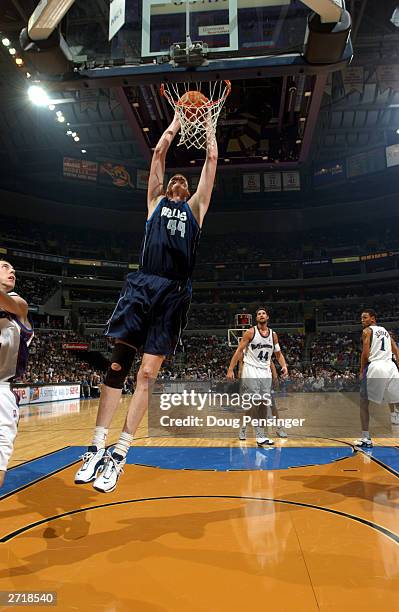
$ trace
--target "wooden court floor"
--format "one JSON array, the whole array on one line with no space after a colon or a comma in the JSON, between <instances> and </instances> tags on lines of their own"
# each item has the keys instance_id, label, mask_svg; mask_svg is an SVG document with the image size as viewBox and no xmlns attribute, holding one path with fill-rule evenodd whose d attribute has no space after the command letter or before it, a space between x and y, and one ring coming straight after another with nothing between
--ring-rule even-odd
<instances>
[{"instance_id":1,"label":"wooden court floor","mask_svg":"<svg viewBox=\"0 0 399 612\"><path fill-rule=\"evenodd\" d=\"M116 491L108 495L97 493L90 485L76 486L73 481L81 448L90 439L98 402L89 401L37 406L27 409L21 424L11 470L7 474L8 492L0 494L0 591L49 591L58 593L57 610L155 611L234 611L254 606L290 612L294 611L399 610L399 489L396 469L370 453L354 452L345 440L287 438L276 442L278 449L255 449L252 438L241 444L236 438L218 440L149 438L146 421L140 429ZM285 467L283 460L307 461L313 450L327 461L299 467ZM377 445L393 458L399 451L395 438L379 439ZM111 432L110 443L117 438L128 402L124 399ZM202 469L193 469L190 459L201 456ZM18 478L27 476L30 481L20 486ZM221 463L215 470L214 457Z\"/></svg>"}]
</instances>

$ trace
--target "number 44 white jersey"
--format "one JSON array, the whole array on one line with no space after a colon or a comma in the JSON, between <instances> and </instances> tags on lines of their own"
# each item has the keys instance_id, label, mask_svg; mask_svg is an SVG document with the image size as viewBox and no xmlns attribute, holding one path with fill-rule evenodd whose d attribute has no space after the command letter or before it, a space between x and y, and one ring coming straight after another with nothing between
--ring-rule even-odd
<instances>
[{"instance_id":1,"label":"number 44 white jersey","mask_svg":"<svg viewBox=\"0 0 399 612\"><path fill-rule=\"evenodd\" d=\"M377 361L388 361L392 362L392 353L391 338L388 331L382 326L373 325L368 328L371 330L371 334L370 350L368 362L371 363Z\"/></svg>"},{"instance_id":2,"label":"number 44 white jersey","mask_svg":"<svg viewBox=\"0 0 399 612\"><path fill-rule=\"evenodd\" d=\"M250 341L245 350L243 360L245 364L258 368L270 369L271 360L274 350L273 331L269 327L269 332L266 337L262 336L257 325L254 329L254 335L252 341Z\"/></svg>"}]
</instances>

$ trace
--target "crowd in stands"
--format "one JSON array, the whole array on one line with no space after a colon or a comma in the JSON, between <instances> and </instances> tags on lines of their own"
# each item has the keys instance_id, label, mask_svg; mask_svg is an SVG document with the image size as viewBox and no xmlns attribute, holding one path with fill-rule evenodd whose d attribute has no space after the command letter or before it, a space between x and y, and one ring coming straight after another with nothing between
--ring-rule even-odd
<instances>
[{"instance_id":1,"label":"crowd in stands","mask_svg":"<svg viewBox=\"0 0 399 612\"><path fill-rule=\"evenodd\" d=\"M103 230L93 229L86 227L76 227L70 228L53 224L46 225L29 221L29 233L27 233L26 221L7 217L1 215L0 220L2 231L0 246L14 248L19 248L30 251L75 257L99 259L106 259L112 261L128 261L129 253L136 254L139 250L142 238L141 228L127 228L123 233L113 229L112 233Z\"/></svg>"},{"instance_id":2,"label":"crowd in stands","mask_svg":"<svg viewBox=\"0 0 399 612\"><path fill-rule=\"evenodd\" d=\"M37 331L34 336L30 346L28 366L25 374L20 381L23 383L61 383L63 382L78 383L82 382L82 376L85 376L91 369L90 364L84 360L84 353L82 353L82 358L69 350L63 349L63 344L73 342L82 342L82 337L71 331L51 331Z\"/></svg>"},{"instance_id":3,"label":"crowd in stands","mask_svg":"<svg viewBox=\"0 0 399 612\"><path fill-rule=\"evenodd\" d=\"M17 280L15 290L27 301L29 305L37 305L44 304L51 295L59 287L59 283L54 277L41 275L29 276L21 274L17 274Z\"/></svg>"},{"instance_id":4,"label":"crowd in stands","mask_svg":"<svg viewBox=\"0 0 399 612\"><path fill-rule=\"evenodd\" d=\"M201 238L197 259L198 263L244 262L260 262L266 259L287 260L315 259L330 256L382 251L397 249L399 244L397 234L389 222L382 221L372 227L359 223L338 228L312 230L281 235L258 233L229 234L229 237L206 234ZM85 227L67 228L69 227L29 222L29 237L27 237L26 221L0 216L2 233L0 246L38 252L72 257L116 261L137 261L142 241L142 227L127 227L119 233Z\"/></svg>"},{"instance_id":5,"label":"crowd in stands","mask_svg":"<svg viewBox=\"0 0 399 612\"><path fill-rule=\"evenodd\" d=\"M375 298L366 300L363 297L361 303L360 301L353 304L347 304L343 306L331 304L325 305L321 311L321 315L320 319L325 322L332 321L344 322L349 321L358 321L363 308L371 307L369 302L372 302L372 306L378 313L379 320L389 320L396 319L399 314L399 298L394 296L387 296L380 300Z\"/></svg>"},{"instance_id":6,"label":"crowd in stands","mask_svg":"<svg viewBox=\"0 0 399 612\"><path fill-rule=\"evenodd\" d=\"M188 329L213 328L228 328L234 327L234 317L237 312L237 308L232 306L214 305L200 306L192 305L189 312L188 319ZM303 318L298 305L292 304L293 305L286 304L270 310L270 325L289 323L300 323Z\"/></svg>"},{"instance_id":7,"label":"crowd in stands","mask_svg":"<svg viewBox=\"0 0 399 612\"><path fill-rule=\"evenodd\" d=\"M291 370L288 381L284 385L284 389L289 392L324 392L355 391L359 389L358 378L355 372L349 369L342 371L337 371L332 368L307 367L302 370L295 368Z\"/></svg>"},{"instance_id":8,"label":"crowd in stands","mask_svg":"<svg viewBox=\"0 0 399 612\"><path fill-rule=\"evenodd\" d=\"M88 327L92 324L101 325L105 325L112 313L114 308L111 304L109 308L101 308L103 307L95 308L79 308L79 319L81 323L85 323Z\"/></svg>"},{"instance_id":9,"label":"crowd in stands","mask_svg":"<svg viewBox=\"0 0 399 612\"><path fill-rule=\"evenodd\" d=\"M360 330L358 334L332 333L323 333L318 335L313 341L310 346L310 361L322 367L331 366L339 370L346 368L352 368L356 366L358 362L360 350Z\"/></svg>"},{"instance_id":10,"label":"crowd in stands","mask_svg":"<svg viewBox=\"0 0 399 612\"><path fill-rule=\"evenodd\" d=\"M304 336L292 334L279 334L279 341L289 367L289 380L281 382L281 390L290 392L295 391L311 391L354 390L356 386L359 354L359 346L355 338L344 334L322 334L316 337L306 356ZM87 338L70 331L38 331L31 344L29 363L26 373L20 382L28 384L43 383L80 383L83 397L98 397L100 386L103 380L104 373L87 361L85 353L68 350L62 346L66 343L87 341ZM176 379L225 381L227 368L235 348L228 345L227 338L218 336L191 335L184 335L180 352L175 356L166 360L160 372L160 379ZM126 381L124 392L134 392L134 375L138 368L140 356L137 356L131 375ZM107 348L109 358L111 344Z\"/></svg>"}]
</instances>

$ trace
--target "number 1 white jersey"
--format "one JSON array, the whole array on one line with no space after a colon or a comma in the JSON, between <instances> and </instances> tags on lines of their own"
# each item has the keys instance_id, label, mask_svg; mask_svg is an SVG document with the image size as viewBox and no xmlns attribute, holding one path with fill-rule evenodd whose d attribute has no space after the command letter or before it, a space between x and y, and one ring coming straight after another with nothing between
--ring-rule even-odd
<instances>
[{"instance_id":1,"label":"number 1 white jersey","mask_svg":"<svg viewBox=\"0 0 399 612\"><path fill-rule=\"evenodd\" d=\"M392 353L391 338L388 331L384 327L376 325L373 325L369 327L372 333L371 337L370 350L368 362L371 363L377 361L387 361L392 362Z\"/></svg>"},{"instance_id":2,"label":"number 1 white jersey","mask_svg":"<svg viewBox=\"0 0 399 612\"><path fill-rule=\"evenodd\" d=\"M269 327L269 333L267 337L262 336L257 325L254 329L254 335L252 341L248 344L244 353L243 360L245 364L258 368L270 369L271 365L271 361L274 350L273 331Z\"/></svg>"}]
</instances>

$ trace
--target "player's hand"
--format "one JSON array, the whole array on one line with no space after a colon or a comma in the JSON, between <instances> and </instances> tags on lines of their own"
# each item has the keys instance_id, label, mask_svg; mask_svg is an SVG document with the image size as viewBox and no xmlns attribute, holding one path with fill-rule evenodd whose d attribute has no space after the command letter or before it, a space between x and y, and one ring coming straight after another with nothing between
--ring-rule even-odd
<instances>
[{"instance_id":1,"label":"player's hand","mask_svg":"<svg viewBox=\"0 0 399 612\"><path fill-rule=\"evenodd\" d=\"M289 367L285 366L281 369L281 374L282 378L286 378L288 375L288 368Z\"/></svg>"},{"instance_id":2,"label":"player's hand","mask_svg":"<svg viewBox=\"0 0 399 612\"><path fill-rule=\"evenodd\" d=\"M228 380L232 380L232 382L235 378L234 372L233 370L229 368L227 372L227 378Z\"/></svg>"}]
</instances>

